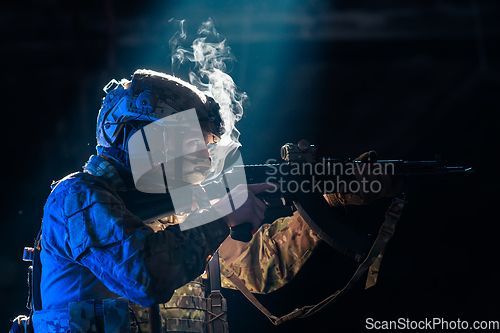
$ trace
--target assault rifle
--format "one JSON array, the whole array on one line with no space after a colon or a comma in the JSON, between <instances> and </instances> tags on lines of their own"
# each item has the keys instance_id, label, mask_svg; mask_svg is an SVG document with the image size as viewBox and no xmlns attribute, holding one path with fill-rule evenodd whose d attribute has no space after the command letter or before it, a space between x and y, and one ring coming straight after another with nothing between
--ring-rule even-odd
<instances>
[{"instance_id":1,"label":"assault rifle","mask_svg":"<svg viewBox=\"0 0 500 333\"><path fill-rule=\"evenodd\" d=\"M326 193L356 193L364 186L370 186L367 182L359 181L355 178L356 173L379 175L386 175L396 178L411 179L433 177L450 178L468 176L474 174L474 170L469 167L457 166L444 166L439 156L433 161L382 160L362 162L349 159L331 158L316 158L316 147L305 140L301 140L298 144L287 143L281 149L281 156L283 163L237 166L225 174L229 177L232 172L240 172L244 169L248 184L269 182L275 184L279 187L272 194L267 192L260 196L268 205L271 209L294 206L304 216L308 216L308 223L317 233L326 234L330 245L349 257L359 261L365 256L372 242L371 235L364 234L349 227L341 220L342 211L332 209L321 196ZM231 229L231 238L243 241L249 241L252 237L251 233L252 227L250 223L245 223ZM371 191L381 190L371 187ZM329 220L323 222L326 215Z\"/></svg>"},{"instance_id":2,"label":"assault rifle","mask_svg":"<svg viewBox=\"0 0 500 333\"><path fill-rule=\"evenodd\" d=\"M296 208L316 233L324 235L327 243L349 257L358 261L365 257L372 242L371 235L353 229L342 221L342 212L331 208L321 196L326 193L341 193L358 192L361 186L370 186L357 180L354 174L366 172L374 174L384 174L396 178L412 179L422 177L460 177L474 174L474 169L461 166L444 166L439 156L433 161L384 160L361 162L348 159L328 158L316 158L316 148L304 139L297 144L287 143L281 149L282 163L250 165L234 165L230 159L237 160L238 154L228 158L223 175L224 181L231 183L231 178L244 171L247 184L265 183L266 182L279 185L275 192L265 192L258 195L268 206L270 210L291 211ZM145 222L152 221L175 214L170 194L148 194L135 191L127 191L119 193L127 208ZM250 222L231 228L231 238L246 242L252 238ZM324 221L326 215L329 221ZM377 191L376 187L370 190Z\"/></svg>"},{"instance_id":3,"label":"assault rifle","mask_svg":"<svg viewBox=\"0 0 500 333\"><path fill-rule=\"evenodd\" d=\"M226 174L230 174L243 167L247 179L247 183L251 184L268 182L281 184L278 189L283 193L297 191L296 183L300 183L297 189L309 192L321 189L328 193L348 193L357 188L358 182L355 177L356 172L367 172L374 175L388 175L395 178L411 179L429 177L451 177L471 175L475 172L472 168L460 166L443 166L441 157L437 155L434 161L381 160L362 162L350 159L332 158L315 158L316 151L315 147L305 140L301 140L297 145L290 143L285 144L281 149L281 156L285 163L263 164L236 166ZM324 181L330 181L328 185L318 186Z\"/></svg>"}]
</instances>

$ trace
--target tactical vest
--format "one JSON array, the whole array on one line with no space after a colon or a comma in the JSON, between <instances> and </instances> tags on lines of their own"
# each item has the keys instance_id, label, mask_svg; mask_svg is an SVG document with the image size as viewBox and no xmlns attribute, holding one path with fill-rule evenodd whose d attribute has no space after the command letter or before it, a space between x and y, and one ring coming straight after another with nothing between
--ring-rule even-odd
<instances>
[{"instance_id":1,"label":"tactical vest","mask_svg":"<svg viewBox=\"0 0 500 333\"><path fill-rule=\"evenodd\" d=\"M200 277L176 290L170 301L159 305L162 332L193 333L216 333L212 325L213 312L211 299L205 297L205 289L201 277ZM149 308L145 308L133 303L129 303L134 317L131 322L136 321L139 325L140 330L134 332L151 333ZM226 313L227 308L225 299L222 299L222 307L223 315L217 319L222 321L224 330L219 332L224 333L228 332Z\"/></svg>"},{"instance_id":2,"label":"tactical vest","mask_svg":"<svg viewBox=\"0 0 500 333\"><path fill-rule=\"evenodd\" d=\"M60 309L41 310L40 286L41 266L39 255L41 248L40 243L41 231L33 248L25 248L23 260L32 262L29 271L29 294L27 307L31 310L30 316L20 316L15 320L10 333L17 333L31 332L40 333L85 332L106 333L104 332L135 333L154 333L161 332L194 333L228 333L228 328L226 312L227 308L226 301L220 293L220 277L218 252L210 262L211 271L215 270L214 275L219 276L218 280L212 279L212 292L209 297L205 297L205 287L201 276L174 291L172 298L166 303L161 304L157 307L143 307L124 298L98 300L87 300L69 303L68 308Z\"/></svg>"}]
</instances>

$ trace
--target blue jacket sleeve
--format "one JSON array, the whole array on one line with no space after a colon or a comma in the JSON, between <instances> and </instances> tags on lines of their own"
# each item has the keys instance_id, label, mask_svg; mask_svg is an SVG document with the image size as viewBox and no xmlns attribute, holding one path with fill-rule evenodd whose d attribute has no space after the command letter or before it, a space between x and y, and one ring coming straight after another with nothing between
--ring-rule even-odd
<instances>
[{"instance_id":1,"label":"blue jacket sleeve","mask_svg":"<svg viewBox=\"0 0 500 333\"><path fill-rule=\"evenodd\" d=\"M80 191L67 195L64 199L64 214L67 219L68 235L68 246L72 258L90 269L94 275L112 291L125 297L134 302L144 306L168 301L175 290L203 273L207 257L213 253L228 235L229 229L224 221L219 219L207 224L181 232L177 226L168 227L164 230L156 232L127 210L122 201L114 194L96 187L88 191ZM196 215L208 213L200 210L192 213L194 219Z\"/></svg>"}]
</instances>

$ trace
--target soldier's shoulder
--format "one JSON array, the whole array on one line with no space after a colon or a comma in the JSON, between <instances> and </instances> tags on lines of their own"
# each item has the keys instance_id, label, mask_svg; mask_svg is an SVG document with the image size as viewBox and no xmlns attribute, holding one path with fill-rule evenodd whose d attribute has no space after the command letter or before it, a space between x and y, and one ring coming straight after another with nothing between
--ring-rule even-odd
<instances>
[{"instance_id":1,"label":"soldier's shoulder","mask_svg":"<svg viewBox=\"0 0 500 333\"><path fill-rule=\"evenodd\" d=\"M53 207L62 208L66 216L70 216L79 211L97 202L106 203L120 203L120 201L116 196L111 189L105 182L90 174L83 172L76 172L71 174L52 184L52 191L48 198L45 206L45 210L49 210Z\"/></svg>"},{"instance_id":2,"label":"soldier's shoulder","mask_svg":"<svg viewBox=\"0 0 500 333\"><path fill-rule=\"evenodd\" d=\"M94 176L88 173L84 172L74 172L57 181L53 181L51 185L52 194L56 195L58 194L62 194L66 195L70 193L74 193L90 188L102 189L109 190L108 186L101 180Z\"/></svg>"}]
</instances>

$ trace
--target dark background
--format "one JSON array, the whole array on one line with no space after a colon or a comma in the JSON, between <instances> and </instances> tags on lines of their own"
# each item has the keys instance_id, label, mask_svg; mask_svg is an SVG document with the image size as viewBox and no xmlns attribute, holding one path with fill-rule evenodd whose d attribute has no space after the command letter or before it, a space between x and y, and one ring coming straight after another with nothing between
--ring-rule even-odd
<instances>
[{"instance_id":1,"label":"dark background","mask_svg":"<svg viewBox=\"0 0 500 333\"><path fill-rule=\"evenodd\" d=\"M111 79L129 78L135 69L142 68L171 72L169 41L174 31L168 19L185 19L189 40L201 22L212 16L236 58L231 74L237 85L251 97L239 125L244 163L261 163L278 156L282 144L308 138L326 157L353 157L374 148L382 159L430 160L439 152L448 165L474 166L477 171L474 179L446 180L424 180L407 184L408 203L395 236L388 246L378 286L364 292L361 284L348 295L316 315L275 327L238 292L223 291L228 301L231 332L364 331L367 317L375 320L440 318L450 320L499 320L496 193L498 186L497 161L500 72L500 4L494 0L451 1L342 0L336 1L203 1L98 1L72 2L55 0L6 2L2 7L1 137L2 147L2 231L0 259L1 330L6 331L15 315L25 312L27 263L21 261L23 246L31 246L40 225L42 210L51 182L81 168L95 148L95 120L103 95L102 88ZM318 302L341 287L339 281L345 269L336 253L323 245L293 281L277 292L258 297L275 315L282 315L296 308ZM382 220L388 201L384 200L368 207L350 209L351 219Z\"/></svg>"}]
</instances>

